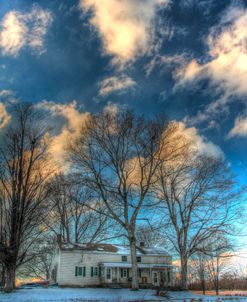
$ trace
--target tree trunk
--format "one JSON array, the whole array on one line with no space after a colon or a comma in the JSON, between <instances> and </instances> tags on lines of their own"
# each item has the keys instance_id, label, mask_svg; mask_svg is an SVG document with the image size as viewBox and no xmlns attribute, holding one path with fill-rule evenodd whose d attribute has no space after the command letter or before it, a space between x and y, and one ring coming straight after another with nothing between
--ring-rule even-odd
<instances>
[{"instance_id":1,"label":"tree trunk","mask_svg":"<svg viewBox=\"0 0 247 302\"><path fill-rule=\"evenodd\" d=\"M205 279L203 275L202 279L203 278L201 281L201 283L203 295L205 295L206 289L205 283Z\"/></svg>"},{"instance_id":2,"label":"tree trunk","mask_svg":"<svg viewBox=\"0 0 247 302\"><path fill-rule=\"evenodd\" d=\"M187 258L185 256L181 256L181 288L182 290L186 290L188 289L187 278L187 274L188 274L187 270L188 266L187 267L188 262Z\"/></svg>"},{"instance_id":3,"label":"tree trunk","mask_svg":"<svg viewBox=\"0 0 247 302\"><path fill-rule=\"evenodd\" d=\"M130 236L129 239L131 254L132 272L132 290L137 290L139 289L138 274L137 262L136 249L136 238L134 236Z\"/></svg>"},{"instance_id":4,"label":"tree trunk","mask_svg":"<svg viewBox=\"0 0 247 302\"><path fill-rule=\"evenodd\" d=\"M214 278L216 278L215 282L216 280L215 284L216 286L215 285L216 293L217 297L219 294L219 257L217 257L216 262L216 277Z\"/></svg>"},{"instance_id":5,"label":"tree trunk","mask_svg":"<svg viewBox=\"0 0 247 302\"><path fill-rule=\"evenodd\" d=\"M3 265L2 266L1 276L0 285L0 289L4 289L3 288L6 282L6 277L5 279L6 276L5 269Z\"/></svg>"},{"instance_id":6,"label":"tree trunk","mask_svg":"<svg viewBox=\"0 0 247 302\"><path fill-rule=\"evenodd\" d=\"M4 291L8 293L12 292L15 288L15 280L16 270L15 266L10 266L6 268L6 282L5 286Z\"/></svg>"}]
</instances>

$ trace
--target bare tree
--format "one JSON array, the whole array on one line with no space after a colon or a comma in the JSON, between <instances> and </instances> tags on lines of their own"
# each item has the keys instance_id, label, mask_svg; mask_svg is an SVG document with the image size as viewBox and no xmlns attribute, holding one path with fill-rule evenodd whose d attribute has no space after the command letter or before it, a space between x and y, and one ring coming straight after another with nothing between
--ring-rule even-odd
<instances>
[{"instance_id":1,"label":"bare tree","mask_svg":"<svg viewBox=\"0 0 247 302\"><path fill-rule=\"evenodd\" d=\"M226 267L229 260L233 255L232 250L232 246L229 241L224 235L225 234L216 234L213 239L212 237L205 248L204 252L207 256L207 269L209 273L210 279L212 283L216 293L216 295L219 295L220 281L220 277Z\"/></svg>"},{"instance_id":2,"label":"bare tree","mask_svg":"<svg viewBox=\"0 0 247 302\"><path fill-rule=\"evenodd\" d=\"M94 193L94 200L100 201L90 208L100 212L102 205L107 211L107 215L121 226L124 230L130 245L132 266L132 289L139 289L136 253L136 227L138 216L141 212L142 206L147 201L150 187L155 180L155 173L159 164L162 140L160 139L163 133L164 124L157 120L148 121L141 117L137 117L131 111L123 110L116 113L107 111L91 117L82 129L79 137L69 148L70 159L73 164L75 169L81 174L84 182Z\"/></svg>"},{"instance_id":3,"label":"bare tree","mask_svg":"<svg viewBox=\"0 0 247 302\"><path fill-rule=\"evenodd\" d=\"M189 264L190 269L190 273L197 279L198 279L203 293L205 296L206 290L206 286L208 279L209 275L207 267L208 256L202 251L199 251L194 254L193 255L190 260L190 266Z\"/></svg>"},{"instance_id":4,"label":"bare tree","mask_svg":"<svg viewBox=\"0 0 247 302\"><path fill-rule=\"evenodd\" d=\"M179 255L181 264L181 285L182 289L187 289L188 259L196 252L203 242L212 236L218 231L230 232L234 220L238 219L238 192L234 191L234 181L229 169L223 159L203 154L196 150L188 146L175 161L167 162L159 166L159 182L156 188L158 198L161 204L161 211L163 208L165 233Z\"/></svg>"},{"instance_id":5,"label":"bare tree","mask_svg":"<svg viewBox=\"0 0 247 302\"><path fill-rule=\"evenodd\" d=\"M47 216L46 222L50 230L52 230L56 235L60 233L62 241L75 243L84 242L96 242L109 239L107 235L108 229L111 228L113 233L113 227L112 222L108 220L106 215L93 211L89 208L92 202L91 199L91 195L89 189L84 185L78 182L75 175L71 174L64 175L60 174L54 177L49 185L49 213Z\"/></svg>"},{"instance_id":6,"label":"bare tree","mask_svg":"<svg viewBox=\"0 0 247 302\"><path fill-rule=\"evenodd\" d=\"M156 224L151 221L150 224L145 225L145 224L136 227L136 235L139 245L143 242L145 246L150 247L157 245L162 246L167 246L167 239L165 238L163 230L158 223ZM152 226L151 224L152 222Z\"/></svg>"},{"instance_id":7,"label":"bare tree","mask_svg":"<svg viewBox=\"0 0 247 302\"><path fill-rule=\"evenodd\" d=\"M12 117L12 121L7 127L3 136L0 151L0 257L6 272L6 279L5 290L8 292L12 291L15 286L15 281L16 269L34 257L31 248L41 231L39 227L42 222L46 204L47 194L45 186L51 172L51 165L47 158L47 150L48 144L46 138L47 128L41 115L35 111L32 105L28 104L14 105Z\"/></svg>"},{"instance_id":8,"label":"bare tree","mask_svg":"<svg viewBox=\"0 0 247 302\"><path fill-rule=\"evenodd\" d=\"M50 275L53 256L56 245L55 242L54 237L50 235L44 234L44 236L41 236L35 243L32 248L33 249L33 253L35 256L29 261L20 267L18 271L18 276L22 278L36 278L45 280L49 280L51 276Z\"/></svg>"}]
</instances>

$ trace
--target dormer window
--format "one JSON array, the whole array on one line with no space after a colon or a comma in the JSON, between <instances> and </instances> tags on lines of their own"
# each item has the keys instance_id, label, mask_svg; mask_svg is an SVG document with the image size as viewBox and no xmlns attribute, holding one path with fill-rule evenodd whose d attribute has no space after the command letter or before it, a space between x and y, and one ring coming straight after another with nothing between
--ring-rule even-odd
<instances>
[{"instance_id":1,"label":"dormer window","mask_svg":"<svg viewBox=\"0 0 247 302\"><path fill-rule=\"evenodd\" d=\"M127 256L122 256L122 262L127 262Z\"/></svg>"},{"instance_id":2,"label":"dormer window","mask_svg":"<svg viewBox=\"0 0 247 302\"><path fill-rule=\"evenodd\" d=\"M140 264L141 260L141 256L137 256L136 260L137 258L137 262L139 262Z\"/></svg>"}]
</instances>

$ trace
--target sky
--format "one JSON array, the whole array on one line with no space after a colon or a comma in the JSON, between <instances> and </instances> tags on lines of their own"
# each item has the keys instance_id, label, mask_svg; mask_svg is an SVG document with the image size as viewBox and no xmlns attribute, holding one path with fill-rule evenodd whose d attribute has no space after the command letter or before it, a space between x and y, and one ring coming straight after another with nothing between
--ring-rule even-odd
<instances>
[{"instance_id":1,"label":"sky","mask_svg":"<svg viewBox=\"0 0 247 302\"><path fill-rule=\"evenodd\" d=\"M57 128L54 138L54 154L61 159L63 155L63 143L69 135L76 135L80 122L91 112L98 112L102 110L114 110L119 107L128 107L147 116L162 114L169 120L176 120L180 125L180 129L193 139L197 146L214 154L220 154L224 156L242 184L247 182L247 48L247 2L242 0L76 0L11 0L0 2L0 129L4 128L12 118L8 108L14 102L31 102L46 112L48 118Z\"/></svg>"}]
</instances>

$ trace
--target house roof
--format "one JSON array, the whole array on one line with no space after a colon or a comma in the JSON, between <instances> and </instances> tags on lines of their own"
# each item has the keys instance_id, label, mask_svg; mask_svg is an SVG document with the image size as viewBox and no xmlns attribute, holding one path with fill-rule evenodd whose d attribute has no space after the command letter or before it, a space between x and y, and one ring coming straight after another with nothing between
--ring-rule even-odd
<instances>
[{"instance_id":1,"label":"house roof","mask_svg":"<svg viewBox=\"0 0 247 302\"><path fill-rule=\"evenodd\" d=\"M84 251L99 253L110 253L124 255L130 255L130 249L129 245L110 244L104 243L61 243L59 244L60 250L67 251L79 250ZM157 255L170 256L165 249L164 249L160 247L137 247L137 255Z\"/></svg>"}]
</instances>

